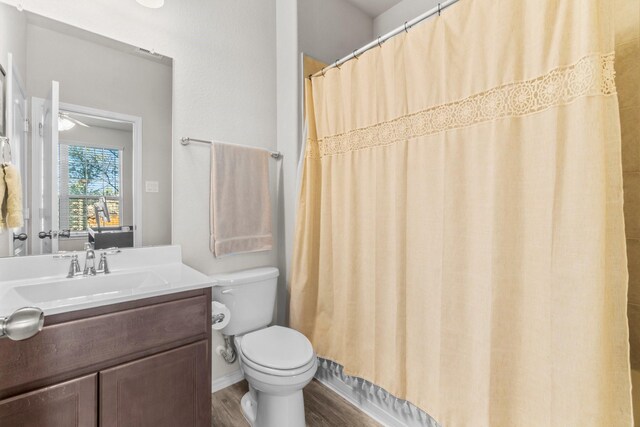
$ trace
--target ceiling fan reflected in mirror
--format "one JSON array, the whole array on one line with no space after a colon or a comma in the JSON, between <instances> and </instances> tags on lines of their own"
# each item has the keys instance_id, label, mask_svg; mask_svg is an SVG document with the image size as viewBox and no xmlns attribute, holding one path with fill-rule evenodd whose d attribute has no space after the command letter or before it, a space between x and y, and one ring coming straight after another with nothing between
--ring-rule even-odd
<instances>
[{"instance_id":1,"label":"ceiling fan reflected in mirror","mask_svg":"<svg viewBox=\"0 0 640 427\"><path fill-rule=\"evenodd\" d=\"M164 4L164 0L136 0L138 3L146 7L155 9L158 8L162 7Z\"/></svg>"},{"instance_id":2,"label":"ceiling fan reflected in mirror","mask_svg":"<svg viewBox=\"0 0 640 427\"><path fill-rule=\"evenodd\" d=\"M89 128L90 126L70 116L66 113L60 111L58 118L58 131L66 131L71 129L78 125Z\"/></svg>"}]
</instances>

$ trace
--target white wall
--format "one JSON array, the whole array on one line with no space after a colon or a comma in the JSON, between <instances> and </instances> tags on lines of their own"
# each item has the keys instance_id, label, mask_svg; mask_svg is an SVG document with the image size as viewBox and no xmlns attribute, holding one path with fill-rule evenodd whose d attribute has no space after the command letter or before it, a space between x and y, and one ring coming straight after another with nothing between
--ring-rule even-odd
<instances>
[{"instance_id":1,"label":"white wall","mask_svg":"<svg viewBox=\"0 0 640 427\"><path fill-rule=\"evenodd\" d=\"M26 18L24 14L19 13L16 9L12 9L8 14L0 14L0 64L5 71L8 72L8 53L12 53L14 62L17 66L18 70L23 79L27 71L26 62L26 42L27 38L26 29ZM9 255L9 245L12 232L0 230L0 257Z\"/></svg>"},{"instance_id":2,"label":"white wall","mask_svg":"<svg viewBox=\"0 0 640 427\"><path fill-rule=\"evenodd\" d=\"M172 70L170 66L128 53L47 28L29 24L27 28L27 60L28 68L26 84L29 95L44 98L50 90L52 79L60 82L60 101L73 104L142 117L142 180L158 181L160 191L156 193L142 192L143 218L143 245L171 244L171 158L172 154L171 141ZM131 189L132 181L124 181L125 186Z\"/></svg>"},{"instance_id":3,"label":"white wall","mask_svg":"<svg viewBox=\"0 0 640 427\"><path fill-rule=\"evenodd\" d=\"M7 70L7 54L12 52L14 56L13 60L17 65L23 79L27 72L26 61L26 53L27 31L26 16L15 9L11 9L4 13L0 14L0 64L6 72Z\"/></svg>"},{"instance_id":4,"label":"white wall","mask_svg":"<svg viewBox=\"0 0 640 427\"><path fill-rule=\"evenodd\" d=\"M299 154L299 84L300 78L299 65L297 0L278 0L276 4L277 58L277 149L283 153L282 170L278 178L279 197L278 204L280 208L279 227L283 231L284 237L280 239L278 251L278 265L282 274L279 283L277 322L281 324L288 324L288 283L289 265L291 258L294 227L294 219L296 198L295 189L295 181L297 165Z\"/></svg>"},{"instance_id":5,"label":"white wall","mask_svg":"<svg viewBox=\"0 0 640 427\"><path fill-rule=\"evenodd\" d=\"M394 6L374 19L374 33L376 37L384 34L404 24L404 23L437 6L439 2L442 3L442 0L403 0L403 1Z\"/></svg>"},{"instance_id":6,"label":"white wall","mask_svg":"<svg viewBox=\"0 0 640 427\"><path fill-rule=\"evenodd\" d=\"M178 142L180 136L212 138L276 150L276 75L275 0L246 0L240 1L214 0L167 1L162 9L148 9L131 0L96 0L80 2L76 0L2 0L11 4L23 3L24 9L133 45L151 49L173 58L173 199L172 232L173 242L182 245L184 262L206 274L265 265L275 265L277 258L275 251L230 257L219 260L214 259L209 249L209 163L208 148L201 146L182 147ZM214 354L213 378L218 377L237 368L227 364ZM214 334L214 345L221 341L219 334Z\"/></svg>"},{"instance_id":7,"label":"white wall","mask_svg":"<svg viewBox=\"0 0 640 427\"><path fill-rule=\"evenodd\" d=\"M298 31L299 50L327 63L332 62L349 54L354 50L369 42L373 39L373 20L368 15L345 0L298 0Z\"/></svg>"}]
</instances>

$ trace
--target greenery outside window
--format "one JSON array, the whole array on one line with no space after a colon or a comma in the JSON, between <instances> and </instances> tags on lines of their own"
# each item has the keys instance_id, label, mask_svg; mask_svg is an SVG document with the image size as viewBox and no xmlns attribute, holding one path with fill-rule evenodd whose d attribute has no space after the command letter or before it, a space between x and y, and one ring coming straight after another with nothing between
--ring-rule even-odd
<instances>
[{"instance_id":1,"label":"greenery outside window","mask_svg":"<svg viewBox=\"0 0 640 427\"><path fill-rule=\"evenodd\" d=\"M102 197L106 199L111 221L107 223L100 222L102 227L120 226L120 220L122 213L123 198L121 190L122 172L122 149L105 147L87 146L74 143L60 142L59 147L59 224L61 230L69 229L75 235L85 235L88 228L97 226L93 205Z\"/></svg>"}]
</instances>

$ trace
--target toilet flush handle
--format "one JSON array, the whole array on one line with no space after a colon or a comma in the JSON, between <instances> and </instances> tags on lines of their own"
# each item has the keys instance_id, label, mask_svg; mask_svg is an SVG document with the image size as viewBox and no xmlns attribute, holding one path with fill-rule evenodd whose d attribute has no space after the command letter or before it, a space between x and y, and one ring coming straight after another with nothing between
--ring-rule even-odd
<instances>
[{"instance_id":1,"label":"toilet flush handle","mask_svg":"<svg viewBox=\"0 0 640 427\"><path fill-rule=\"evenodd\" d=\"M220 293L223 294L232 294L233 289L227 289L225 290L224 290Z\"/></svg>"},{"instance_id":2,"label":"toilet flush handle","mask_svg":"<svg viewBox=\"0 0 640 427\"><path fill-rule=\"evenodd\" d=\"M225 317L226 316L222 313L220 313L212 316L212 325L215 325L224 321Z\"/></svg>"}]
</instances>

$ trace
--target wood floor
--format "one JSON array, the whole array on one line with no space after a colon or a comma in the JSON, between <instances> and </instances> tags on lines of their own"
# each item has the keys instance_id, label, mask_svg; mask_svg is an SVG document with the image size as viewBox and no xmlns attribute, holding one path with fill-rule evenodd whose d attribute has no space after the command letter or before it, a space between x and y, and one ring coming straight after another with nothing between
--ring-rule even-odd
<instances>
[{"instance_id":1,"label":"wood floor","mask_svg":"<svg viewBox=\"0 0 640 427\"><path fill-rule=\"evenodd\" d=\"M304 390L304 398L307 426L312 427L334 427L338 426L359 427L379 427L380 425L341 397L314 379ZM246 380L212 394L212 427L244 427L249 426L241 413L240 401L242 397L249 389Z\"/></svg>"}]
</instances>

